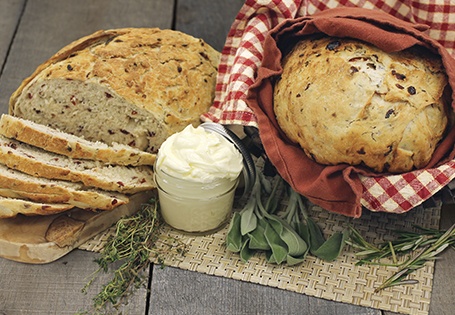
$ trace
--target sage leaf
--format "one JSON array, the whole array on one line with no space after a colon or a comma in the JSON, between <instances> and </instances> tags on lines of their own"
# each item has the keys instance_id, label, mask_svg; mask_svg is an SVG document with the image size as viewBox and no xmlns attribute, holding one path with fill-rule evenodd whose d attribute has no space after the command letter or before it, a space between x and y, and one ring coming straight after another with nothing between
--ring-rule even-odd
<instances>
[{"instance_id":1,"label":"sage leaf","mask_svg":"<svg viewBox=\"0 0 455 315\"><path fill-rule=\"evenodd\" d=\"M252 197L251 197L248 202L244 209L244 210L241 211L241 215L240 226L241 235L245 235L252 231L256 229L257 225L257 217L255 213L255 208L256 198Z\"/></svg>"},{"instance_id":2,"label":"sage leaf","mask_svg":"<svg viewBox=\"0 0 455 315\"><path fill-rule=\"evenodd\" d=\"M308 249L308 245L286 221L276 216L271 215L267 216L272 227L279 236L283 242L287 245L289 255L295 256L299 256L303 254Z\"/></svg>"},{"instance_id":3,"label":"sage leaf","mask_svg":"<svg viewBox=\"0 0 455 315\"><path fill-rule=\"evenodd\" d=\"M296 265L302 262L306 259L306 253L298 257L290 256L292 255L287 255L286 261L287 265L291 266Z\"/></svg>"},{"instance_id":4,"label":"sage leaf","mask_svg":"<svg viewBox=\"0 0 455 315\"><path fill-rule=\"evenodd\" d=\"M340 254L344 246L349 235L349 233L346 229L342 232L337 232L335 233L323 243L321 245L319 248L312 250L312 254L321 259L327 261L332 261L336 259Z\"/></svg>"},{"instance_id":5,"label":"sage leaf","mask_svg":"<svg viewBox=\"0 0 455 315\"><path fill-rule=\"evenodd\" d=\"M277 262L275 258L275 256L273 256L273 254L271 250L267 250L265 254L266 254L266 258L269 263L277 264Z\"/></svg>"},{"instance_id":6,"label":"sage leaf","mask_svg":"<svg viewBox=\"0 0 455 315\"><path fill-rule=\"evenodd\" d=\"M282 185L284 181L280 178L275 184L272 189L264 207L266 212L270 214L273 214L278 210L280 202L276 195L277 192Z\"/></svg>"},{"instance_id":7,"label":"sage leaf","mask_svg":"<svg viewBox=\"0 0 455 315\"><path fill-rule=\"evenodd\" d=\"M266 178L261 172L257 172L258 176L256 177L257 183L264 192L268 194L271 194L273 187L272 188L272 183L268 180Z\"/></svg>"},{"instance_id":8,"label":"sage leaf","mask_svg":"<svg viewBox=\"0 0 455 315\"><path fill-rule=\"evenodd\" d=\"M289 224L294 225L300 221L297 211L296 211L299 205L297 199L301 196L289 187L291 186L287 186L288 193L289 197L288 200L288 204L285 210L283 215L281 217L285 219Z\"/></svg>"},{"instance_id":9,"label":"sage leaf","mask_svg":"<svg viewBox=\"0 0 455 315\"><path fill-rule=\"evenodd\" d=\"M240 257L243 262L247 262L254 254L254 253L249 247L249 239L247 238L245 238L245 240L240 251Z\"/></svg>"},{"instance_id":10,"label":"sage leaf","mask_svg":"<svg viewBox=\"0 0 455 315\"><path fill-rule=\"evenodd\" d=\"M308 225L302 222L297 222L299 223L295 224L295 230L305 242L307 245L306 251L303 253L303 257L305 257L307 256L309 251L310 251L310 233L308 229Z\"/></svg>"},{"instance_id":11,"label":"sage leaf","mask_svg":"<svg viewBox=\"0 0 455 315\"><path fill-rule=\"evenodd\" d=\"M271 262L279 264L283 263L286 259L288 252L286 244L282 241L280 237L276 232L271 226L272 225L268 224L265 227L264 235L271 249L271 257L269 258L269 262Z\"/></svg>"},{"instance_id":12,"label":"sage leaf","mask_svg":"<svg viewBox=\"0 0 455 315\"><path fill-rule=\"evenodd\" d=\"M310 239L310 250L314 255L314 250L318 249L325 241L325 237L324 237L322 229L320 227L315 221L308 217L306 221L307 222Z\"/></svg>"},{"instance_id":13,"label":"sage leaf","mask_svg":"<svg viewBox=\"0 0 455 315\"><path fill-rule=\"evenodd\" d=\"M270 247L266 239L264 234L265 232L265 228L266 224L263 220L259 220L256 229L248 234L249 240L249 245L250 249L265 250L270 250Z\"/></svg>"},{"instance_id":14,"label":"sage leaf","mask_svg":"<svg viewBox=\"0 0 455 315\"><path fill-rule=\"evenodd\" d=\"M240 252L243 243L242 241L242 237L240 229L240 223L241 217L240 213L236 212L234 212L233 216L230 222L230 224L226 238L226 244L227 250L234 252Z\"/></svg>"},{"instance_id":15,"label":"sage leaf","mask_svg":"<svg viewBox=\"0 0 455 315\"><path fill-rule=\"evenodd\" d=\"M308 247L310 247L310 233L309 230L308 225L303 222L299 222L295 225L295 229L296 231L303 240L309 245Z\"/></svg>"}]
</instances>

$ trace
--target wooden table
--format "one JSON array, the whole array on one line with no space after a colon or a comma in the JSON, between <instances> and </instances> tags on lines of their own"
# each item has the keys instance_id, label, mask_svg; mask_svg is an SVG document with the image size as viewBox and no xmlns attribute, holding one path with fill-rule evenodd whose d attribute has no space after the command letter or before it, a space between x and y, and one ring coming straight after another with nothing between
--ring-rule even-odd
<instances>
[{"instance_id":1,"label":"wooden table","mask_svg":"<svg viewBox=\"0 0 455 315\"><path fill-rule=\"evenodd\" d=\"M9 96L34 69L59 49L71 41L100 29L127 27L150 27L173 28L204 39L216 49L221 50L228 30L243 1L237 0L141 0L122 1L118 0L58 0L0 0L0 108L2 113L7 111ZM149 290L139 289L121 310L125 314L318 314L325 315L335 314L366 315L393 314L378 310L328 301L282 290L168 267L152 266L149 271ZM71 314L88 309L93 297L110 278L111 274L101 274L85 296L81 290L97 267L93 260L97 257L96 253L76 250L55 262L44 265L29 265L0 259L0 314L14 315L19 314ZM455 281L453 264L455 251L446 251L436 265L430 315L455 314ZM454 212L444 211L441 226L446 228L455 222Z\"/></svg>"}]
</instances>

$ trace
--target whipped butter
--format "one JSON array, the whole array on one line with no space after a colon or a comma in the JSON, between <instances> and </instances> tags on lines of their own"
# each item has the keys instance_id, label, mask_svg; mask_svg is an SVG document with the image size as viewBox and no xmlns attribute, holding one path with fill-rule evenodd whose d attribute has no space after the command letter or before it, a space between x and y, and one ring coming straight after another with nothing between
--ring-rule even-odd
<instances>
[{"instance_id":1,"label":"whipped butter","mask_svg":"<svg viewBox=\"0 0 455 315\"><path fill-rule=\"evenodd\" d=\"M219 134L208 131L201 127L194 127L190 125L180 132L172 135L160 146L155 166L155 179L158 189L160 207L163 218L170 226L183 231L202 233L216 230L227 222L231 211L235 192L239 176L243 169L243 157L233 144Z\"/></svg>"}]
</instances>

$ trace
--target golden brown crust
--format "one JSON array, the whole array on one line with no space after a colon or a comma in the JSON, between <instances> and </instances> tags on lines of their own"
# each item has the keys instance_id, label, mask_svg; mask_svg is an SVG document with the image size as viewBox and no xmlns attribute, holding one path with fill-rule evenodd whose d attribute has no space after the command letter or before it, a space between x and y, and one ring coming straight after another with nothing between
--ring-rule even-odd
<instances>
[{"instance_id":1,"label":"golden brown crust","mask_svg":"<svg viewBox=\"0 0 455 315\"><path fill-rule=\"evenodd\" d=\"M80 50L85 49L94 43L102 40L108 38L113 35L111 32L101 30L89 35L81 38L73 42L59 50L56 54L40 65L36 69L31 75L23 80L18 88L12 95L10 99L10 105L9 112L11 113L12 108L14 108L14 103L17 98L22 92L27 84L45 69L54 64L65 59L73 53Z\"/></svg>"},{"instance_id":2,"label":"golden brown crust","mask_svg":"<svg viewBox=\"0 0 455 315\"><path fill-rule=\"evenodd\" d=\"M421 52L417 54L411 51L387 54L371 45L354 40L325 37L301 40L283 60L283 73L274 90L274 110L280 127L292 141L299 143L309 157L322 164L333 165L343 163L354 165L364 164L378 172L392 172L397 173L424 167L429 161L448 124L447 109L443 96L447 81L440 59Z\"/></svg>"}]
</instances>

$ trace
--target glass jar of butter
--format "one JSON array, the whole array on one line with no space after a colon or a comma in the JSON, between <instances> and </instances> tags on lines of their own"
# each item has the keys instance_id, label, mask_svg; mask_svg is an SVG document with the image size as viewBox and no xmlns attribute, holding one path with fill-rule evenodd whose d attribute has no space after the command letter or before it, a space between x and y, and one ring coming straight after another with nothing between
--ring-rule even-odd
<instances>
[{"instance_id":1,"label":"glass jar of butter","mask_svg":"<svg viewBox=\"0 0 455 315\"><path fill-rule=\"evenodd\" d=\"M166 223L176 229L184 232L198 234L209 234L221 229L229 220L233 205L236 189L238 185L241 173L245 171L245 158L235 145L220 133L200 126L196 128L190 125L181 132L170 136L162 145L158 153L154 169L161 215Z\"/></svg>"},{"instance_id":2,"label":"glass jar of butter","mask_svg":"<svg viewBox=\"0 0 455 315\"><path fill-rule=\"evenodd\" d=\"M155 179L157 187L161 214L165 222L175 229L192 233L211 233L223 227L228 220L232 209L238 178L233 180L227 179L216 179L207 183L201 182L194 182L186 180L173 176L158 168L155 172Z\"/></svg>"}]
</instances>

